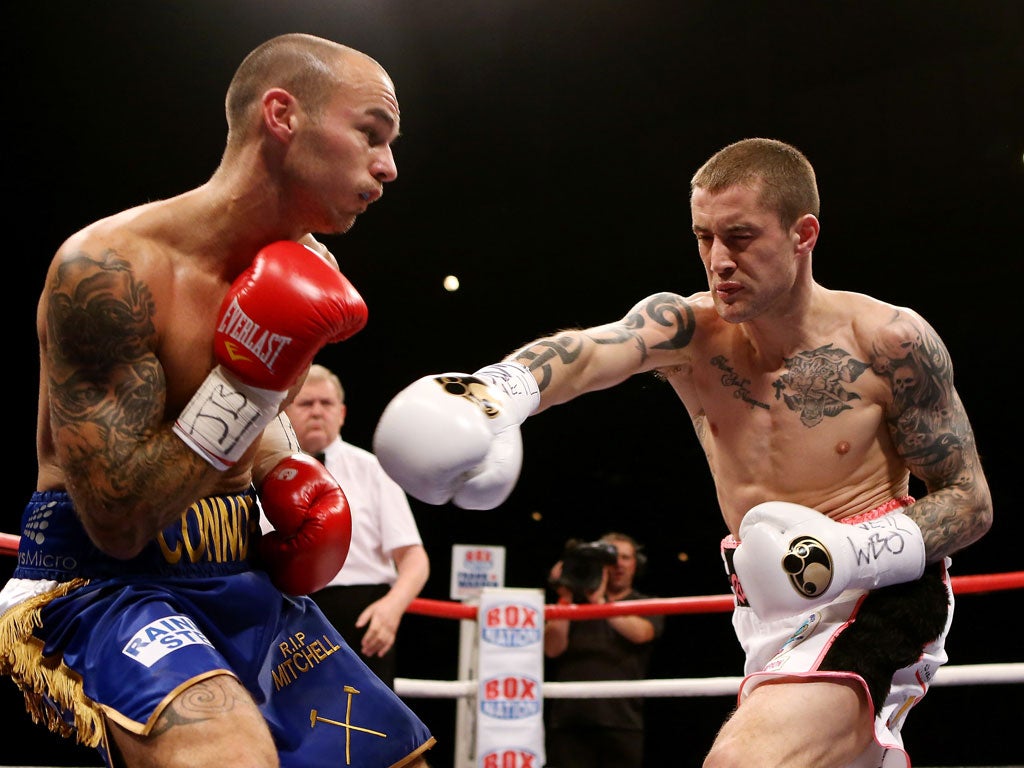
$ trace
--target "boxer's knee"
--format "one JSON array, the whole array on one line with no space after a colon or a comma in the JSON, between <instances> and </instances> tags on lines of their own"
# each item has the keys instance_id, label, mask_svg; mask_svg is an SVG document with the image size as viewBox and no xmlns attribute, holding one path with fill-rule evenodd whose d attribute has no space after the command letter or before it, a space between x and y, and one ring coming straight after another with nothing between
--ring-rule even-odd
<instances>
[{"instance_id":1,"label":"boxer's knee","mask_svg":"<svg viewBox=\"0 0 1024 768\"><path fill-rule=\"evenodd\" d=\"M742 735L743 730L742 724L735 722L737 713L735 709L720 729L711 748L705 757L702 768L738 768L749 763L749 748L744 742Z\"/></svg>"}]
</instances>

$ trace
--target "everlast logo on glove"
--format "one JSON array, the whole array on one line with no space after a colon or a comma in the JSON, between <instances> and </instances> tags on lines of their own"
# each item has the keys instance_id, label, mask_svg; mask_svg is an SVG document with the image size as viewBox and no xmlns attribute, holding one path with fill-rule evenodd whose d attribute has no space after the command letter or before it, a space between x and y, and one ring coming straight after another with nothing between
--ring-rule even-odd
<instances>
[{"instance_id":1,"label":"everlast logo on glove","mask_svg":"<svg viewBox=\"0 0 1024 768\"><path fill-rule=\"evenodd\" d=\"M231 283L222 302L213 340L214 367L175 422L174 432L193 450L216 468L222 470L234 465L277 414L290 389L326 343L346 339L365 325L367 314L365 303L340 271L302 245L291 241L279 241L259 250L250 266Z\"/></svg>"},{"instance_id":2,"label":"everlast logo on glove","mask_svg":"<svg viewBox=\"0 0 1024 768\"><path fill-rule=\"evenodd\" d=\"M224 313L217 329L218 333L222 333L237 341L250 352L272 372L274 369L274 363L282 350L292 342L292 338L265 330L244 312L235 298ZM238 347L226 341L224 345L230 358L235 361L247 359L245 355L238 352Z\"/></svg>"}]
</instances>

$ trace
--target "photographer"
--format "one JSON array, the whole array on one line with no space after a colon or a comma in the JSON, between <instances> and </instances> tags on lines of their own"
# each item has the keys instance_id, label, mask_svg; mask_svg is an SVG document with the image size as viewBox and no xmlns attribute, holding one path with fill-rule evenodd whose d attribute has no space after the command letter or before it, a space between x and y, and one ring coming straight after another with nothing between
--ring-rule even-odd
<instances>
[{"instance_id":1,"label":"photographer","mask_svg":"<svg viewBox=\"0 0 1024 768\"><path fill-rule=\"evenodd\" d=\"M643 763L644 727L643 698L583 698L579 699L550 699L545 703L547 768L600 768L606 766L620 768L641 768ZM552 620L545 623L544 640L545 655L552 660L549 680L570 681L636 680L646 678L654 642L664 631L664 616L622 616L604 619ZM551 570L549 582L560 603L601 603L647 598L632 586L645 557L635 539L623 533L608 533L595 542L568 541L561 560Z\"/></svg>"}]
</instances>

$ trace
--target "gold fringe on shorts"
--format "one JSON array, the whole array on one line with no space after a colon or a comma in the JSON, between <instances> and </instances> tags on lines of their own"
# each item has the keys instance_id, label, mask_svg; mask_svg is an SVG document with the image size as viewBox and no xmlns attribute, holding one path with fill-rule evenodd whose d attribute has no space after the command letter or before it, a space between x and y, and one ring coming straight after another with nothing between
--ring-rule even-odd
<instances>
[{"instance_id":1,"label":"gold fringe on shorts","mask_svg":"<svg viewBox=\"0 0 1024 768\"><path fill-rule=\"evenodd\" d=\"M46 658L43 654L43 643L33 636L33 629L41 625L41 609L51 601L87 584L86 579L75 579L60 584L56 588L32 597L10 608L0 616L0 674L10 676L25 696L26 708L35 723L44 725L52 732L66 738L75 738L80 744L96 748L104 739L104 722L101 708L85 695L80 676L66 666L59 657ZM51 700L59 709L74 715L74 725L67 722L47 699Z\"/></svg>"}]
</instances>

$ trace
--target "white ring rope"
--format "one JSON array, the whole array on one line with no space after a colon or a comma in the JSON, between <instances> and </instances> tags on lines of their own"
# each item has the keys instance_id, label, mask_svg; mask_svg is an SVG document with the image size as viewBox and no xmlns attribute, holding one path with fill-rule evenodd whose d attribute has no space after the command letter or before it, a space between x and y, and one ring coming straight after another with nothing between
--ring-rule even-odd
<instances>
[{"instance_id":1,"label":"white ring rope","mask_svg":"<svg viewBox=\"0 0 1024 768\"><path fill-rule=\"evenodd\" d=\"M651 679L632 681L543 682L543 695L547 698L586 698L715 696L736 695L743 677L727 677L663 679ZM1024 662L1018 663L994 663L941 667L932 681L931 686L945 686L1024 683ZM395 678L395 691L402 696L416 698L460 698L476 695L477 682L473 680L447 681L404 678Z\"/></svg>"},{"instance_id":2,"label":"white ring rope","mask_svg":"<svg viewBox=\"0 0 1024 768\"><path fill-rule=\"evenodd\" d=\"M718 696L736 695L743 677L651 679L623 681L576 681L572 682L542 681L543 695L549 698L592 698ZM732 595L719 595L630 601L603 605L548 605L545 610L547 618L587 619L624 614L720 612L732 609ZM990 663L940 667L930 684L934 686L951 686L1024 683L1024 663ZM450 681L400 678L393 682L398 695L414 698L441 698L464 699L475 697L478 683L473 678ZM1024 588L1024 571L954 577L951 582L957 595ZM463 630L476 621L476 606L416 598L410 608L410 613L462 620Z\"/></svg>"}]
</instances>

